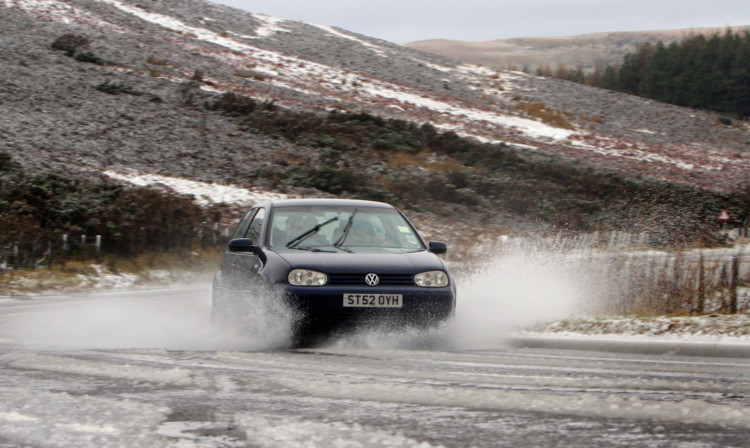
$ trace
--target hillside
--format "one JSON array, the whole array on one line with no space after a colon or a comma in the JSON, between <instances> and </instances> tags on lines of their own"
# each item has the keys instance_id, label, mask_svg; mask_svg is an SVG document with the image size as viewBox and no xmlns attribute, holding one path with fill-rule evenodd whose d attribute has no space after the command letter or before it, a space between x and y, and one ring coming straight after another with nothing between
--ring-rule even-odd
<instances>
[{"instance_id":1,"label":"hillside","mask_svg":"<svg viewBox=\"0 0 750 448\"><path fill-rule=\"evenodd\" d=\"M639 45L661 41L666 44L684 39L698 34L711 35L724 32L726 28L691 28L686 29L627 32L610 32L558 37L526 37L477 42L438 39L418 41L404 44L408 47L496 69L505 69L511 67L533 73L539 68L546 66L553 70L561 65L574 69L579 67L586 71L592 71L598 63L602 66L620 62L626 54L635 52ZM748 30L750 26L734 28L735 31Z\"/></svg>"},{"instance_id":2,"label":"hillside","mask_svg":"<svg viewBox=\"0 0 750 448\"><path fill-rule=\"evenodd\" d=\"M709 215L721 196L742 187L750 172L750 137L746 124L722 125L717 116L557 80L483 68L330 27L253 14L197 0L70 0L1 0L0 13L0 152L6 152L26 169L103 179L121 174L153 174L306 195L341 194L393 201L417 210L485 219L502 226L524 216L558 225L589 228L621 222L628 199L653 205L679 203L678 190L668 190L677 199L661 201L659 181L707 191L699 206L683 205ZM60 42L67 35L69 50Z\"/></svg>"}]
</instances>

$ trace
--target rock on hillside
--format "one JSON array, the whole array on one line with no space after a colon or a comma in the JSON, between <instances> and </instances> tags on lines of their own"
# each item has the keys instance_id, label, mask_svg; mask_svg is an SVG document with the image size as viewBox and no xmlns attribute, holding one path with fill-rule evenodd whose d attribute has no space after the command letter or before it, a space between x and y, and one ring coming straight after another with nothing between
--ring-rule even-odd
<instances>
[{"instance_id":1,"label":"rock on hillside","mask_svg":"<svg viewBox=\"0 0 750 448\"><path fill-rule=\"evenodd\" d=\"M718 116L555 80L473 66L335 28L245 12L199 0L0 0L0 144L0 148L29 168L73 172L134 171L240 184L266 181L260 172L280 160L314 158L312 149L268 136L238 132L234 120L196 106L212 96L230 91L293 109L316 111L341 110L370 113L422 123L490 142L503 142L521 152L557 154L600 167L718 190L732 189L747 181L750 170L750 137L746 123L720 124ZM49 46L55 39L70 33L87 37L86 55L103 64L81 62Z\"/></svg>"}]
</instances>

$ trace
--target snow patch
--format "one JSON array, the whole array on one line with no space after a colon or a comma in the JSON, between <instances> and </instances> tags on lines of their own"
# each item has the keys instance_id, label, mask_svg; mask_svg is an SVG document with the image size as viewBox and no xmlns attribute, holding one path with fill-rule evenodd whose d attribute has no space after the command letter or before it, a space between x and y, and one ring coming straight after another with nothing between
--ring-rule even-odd
<instances>
[{"instance_id":1,"label":"snow patch","mask_svg":"<svg viewBox=\"0 0 750 448\"><path fill-rule=\"evenodd\" d=\"M424 441L420 441L398 434L392 434L386 431L355 423L346 423L338 421L316 421L284 416L264 416L253 414L237 414L234 419L236 424L246 432L248 440L252 440L254 446L274 448L284 446L289 447L296 446L308 448L325 448L336 447L345 448L392 447L406 447L428 448L436 446Z\"/></svg>"},{"instance_id":2,"label":"snow patch","mask_svg":"<svg viewBox=\"0 0 750 448\"><path fill-rule=\"evenodd\" d=\"M112 171L105 171L104 174L113 179L140 186L163 185L180 194L191 195L195 197L195 201L202 205L208 205L221 203L243 205L250 205L269 200L286 199L288 195L259 190L251 190L230 185L224 185L194 181L184 179L151 174L123 174Z\"/></svg>"},{"instance_id":3,"label":"snow patch","mask_svg":"<svg viewBox=\"0 0 750 448\"><path fill-rule=\"evenodd\" d=\"M67 3L55 0L3 0L0 4L0 6L11 7L15 7L29 14L66 24L77 24L96 27L118 32L126 32L121 27L100 19Z\"/></svg>"},{"instance_id":4,"label":"snow patch","mask_svg":"<svg viewBox=\"0 0 750 448\"><path fill-rule=\"evenodd\" d=\"M19 412L12 412L8 413L4 412L0 412L0 419L7 421L14 422L20 422L35 421L40 420L36 417L30 416L18 413Z\"/></svg>"},{"instance_id":5,"label":"snow patch","mask_svg":"<svg viewBox=\"0 0 750 448\"><path fill-rule=\"evenodd\" d=\"M137 282L139 277L133 274L125 273L114 274L104 266L95 264L89 266L94 270L94 274L79 274L75 277L80 281L78 288L92 289L97 290L107 290L132 288Z\"/></svg>"},{"instance_id":6,"label":"snow patch","mask_svg":"<svg viewBox=\"0 0 750 448\"><path fill-rule=\"evenodd\" d=\"M464 64L457 67L456 66L456 70L463 73L472 75L476 76L487 77L495 75L497 72L494 70L484 67L476 65L470 64Z\"/></svg>"},{"instance_id":7,"label":"snow patch","mask_svg":"<svg viewBox=\"0 0 750 448\"><path fill-rule=\"evenodd\" d=\"M606 156L622 158L651 163L655 162L674 166L685 171L689 171L695 169L695 164L676 158L654 152L646 145L638 142L632 143L625 143L609 137L589 135L581 135L582 138L573 140L570 146L589 151ZM713 169L709 166L702 166L703 169Z\"/></svg>"},{"instance_id":8,"label":"snow patch","mask_svg":"<svg viewBox=\"0 0 750 448\"><path fill-rule=\"evenodd\" d=\"M379 46L355 37L353 36L337 30L330 26L326 25L310 24L334 36L353 41L358 43L362 45L371 50L378 55L383 57L387 57L386 52Z\"/></svg>"},{"instance_id":9,"label":"snow patch","mask_svg":"<svg viewBox=\"0 0 750 448\"><path fill-rule=\"evenodd\" d=\"M105 3L148 22L159 25L165 28L191 36L209 42L237 51L255 50L256 48L218 34L206 29L188 25L172 17L160 14L149 12L143 9L128 5L116 0L95 0L98 2Z\"/></svg>"},{"instance_id":10,"label":"snow patch","mask_svg":"<svg viewBox=\"0 0 750 448\"><path fill-rule=\"evenodd\" d=\"M277 33L287 33L291 31L280 26L280 24L286 21L286 19L257 13L250 13L257 20L261 22L260 26L255 29L256 37L263 38L269 37Z\"/></svg>"},{"instance_id":11,"label":"snow patch","mask_svg":"<svg viewBox=\"0 0 750 448\"><path fill-rule=\"evenodd\" d=\"M569 336L582 335L602 337L645 337L652 341L656 338L663 340L676 341L686 340L713 343L732 341L743 343L750 343L750 315L729 315L658 317L582 317L569 319L561 321L536 324L528 328L530 334L534 332L558 336ZM743 290L741 305L745 306L746 301L750 302L750 294L745 295Z\"/></svg>"},{"instance_id":12,"label":"snow patch","mask_svg":"<svg viewBox=\"0 0 750 448\"><path fill-rule=\"evenodd\" d=\"M170 441L167 448L248 448L246 441L237 439L226 435L220 435L206 434L206 428L216 427L216 423L207 421L166 421L157 428L156 433L164 437L167 437Z\"/></svg>"},{"instance_id":13,"label":"snow patch","mask_svg":"<svg viewBox=\"0 0 750 448\"><path fill-rule=\"evenodd\" d=\"M418 63L426 66L435 70L443 72L451 72L457 69L454 68L440 65L432 63L419 59L413 59Z\"/></svg>"},{"instance_id":14,"label":"snow patch","mask_svg":"<svg viewBox=\"0 0 750 448\"><path fill-rule=\"evenodd\" d=\"M34 446L96 448L104 447L123 448L153 446L164 446L166 441L163 437L152 433L152 429L166 418L170 409L128 400L85 396L74 396L64 393L49 392L16 387L0 387L0 422L3 441L10 442L15 446Z\"/></svg>"},{"instance_id":15,"label":"snow patch","mask_svg":"<svg viewBox=\"0 0 750 448\"><path fill-rule=\"evenodd\" d=\"M376 85L372 84L363 86L359 89L374 96L392 99L428 109L433 111L450 115L463 121L469 121L473 123L484 122L505 127L513 128L530 137L555 140L565 140L578 133L567 129L554 127L538 121L487 110L476 109L462 106L457 103L451 103L431 98L402 90L396 90L395 86L389 86L385 84ZM459 129L463 126L456 124L441 124L440 128L453 128L452 130Z\"/></svg>"}]
</instances>

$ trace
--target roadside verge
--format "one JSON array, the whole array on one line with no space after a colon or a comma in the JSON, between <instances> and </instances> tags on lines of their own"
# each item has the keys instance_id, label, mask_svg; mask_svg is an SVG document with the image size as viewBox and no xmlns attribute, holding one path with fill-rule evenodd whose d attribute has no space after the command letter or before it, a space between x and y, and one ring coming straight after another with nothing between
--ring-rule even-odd
<instances>
[{"instance_id":1,"label":"roadside verge","mask_svg":"<svg viewBox=\"0 0 750 448\"><path fill-rule=\"evenodd\" d=\"M620 353L651 354L665 354L691 356L744 358L750 358L750 343L742 341L676 340L637 336L630 337L626 336L606 337L599 335L592 336L582 335L547 335L540 333L519 333L509 337L507 341L511 346L519 348L536 348L601 351Z\"/></svg>"}]
</instances>

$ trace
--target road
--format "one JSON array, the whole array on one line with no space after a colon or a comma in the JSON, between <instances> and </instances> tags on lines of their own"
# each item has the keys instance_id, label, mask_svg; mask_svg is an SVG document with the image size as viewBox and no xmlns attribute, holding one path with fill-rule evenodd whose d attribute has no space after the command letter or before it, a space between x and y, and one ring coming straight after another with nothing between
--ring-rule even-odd
<instances>
[{"instance_id":1,"label":"road","mask_svg":"<svg viewBox=\"0 0 750 448\"><path fill-rule=\"evenodd\" d=\"M138 292L36 297L30 300L0 299L0 447L157 447L439 447L611 446L686 447L746 446L750 431L750 359L714 358L515 348L486 338L480 346L455 346L448 330L427 334L358 334L312 349L286 349L282 340L255 340L237 332L210 327L206 285Z\"/></svg>"}]
</instances>

